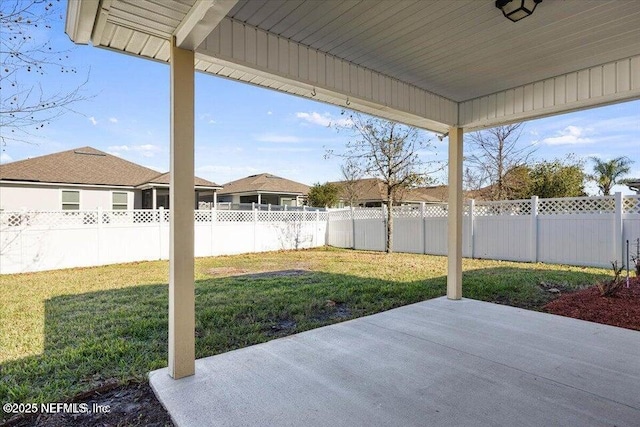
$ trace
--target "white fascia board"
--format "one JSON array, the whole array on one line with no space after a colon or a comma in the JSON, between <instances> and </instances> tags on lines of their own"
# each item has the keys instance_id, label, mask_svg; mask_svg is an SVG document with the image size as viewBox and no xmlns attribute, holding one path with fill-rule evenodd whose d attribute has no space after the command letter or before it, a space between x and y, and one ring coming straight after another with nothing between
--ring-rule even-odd
<instances>
[{"instance_id":1,"label":"white fascia board","mask_svg":"<svg viewBox=\"0 0 640 427\"><path fill-rule=\"evenodd\" d=\"M174 33L176 40L176 45L182 49L195 50L213 30L228 13L234 7L238 0L197 0L180 24L177 27Z\"/></svg>"},{"instance_id":2,"label":"white fascia board","mask_svg":"<svg viewBox=\"0 0 640 427\"><path fill-rule=\"evenodd\" d=\"M590 108L621 102L640 99L640 55L553 77L462 102L459 107L460 126L467 131L472 131Z\"/></svg>"},{"instance_id":3,"label":"white fascia board","mask_svg":"<svg viewBox=\"0 0 640 427\"><path fill-rule=\"evenodd\" d=\"M245 191L239 192L237 191L225 193L218 193L222 196L229 195L234 195L245 196L263 194L289 195L292 196L304 196L304 193L294 192L284 192L270 191L255 190L251 191Z\"/></svg>"},{"instance_id":4,"label":"white fascia board","mask_svg":"<svg viewBox=\"0 0 640 427\"><path fill-rule=\"evenodd\" d=\"M97 13L100 3L98 0L68 0L65 27L65 32L75 44L89 44L96 19Z\"/></svg>"},{"instance_id":5,"label":"white fascia board","mask_svg":"<svg viewBox=\"0 0 640 427\"><path fill-rule=\"evenodd\" d=\"M302 196L305 194L298 192L289 192L283 191L285 192L271 191L265 191L259 190L261 191L257 191L257 194L274 194L278 195L297 196Z\"/></svg>"},{"instance_id":6,"label":"white fascia board","mask_svg":"<svg viewBox=\"0 0 640 427\"><path fill-rule=\"evenodd\" d=\"M146 184L139 185L134 188L138 189L143 190L155 188L166 188L166 189L170 188L170 184L156 183L144 183ZM195 185L193 190L212 190L217 191L222 189L222 187L218 186L205 186Z\"/></svg>"},{"instance_id":7,"label":"white fascia board","mask_svg":"<svg viewBox=\"0 0 640 427\"><path fill-rule=\"evenodd\" d=\"M458 103L420 88L303 45L238 21L225 17L197 49L196 68L201 71L277 90L419 127L443 133L458 123Z\"/></svg>"}]
</instances>

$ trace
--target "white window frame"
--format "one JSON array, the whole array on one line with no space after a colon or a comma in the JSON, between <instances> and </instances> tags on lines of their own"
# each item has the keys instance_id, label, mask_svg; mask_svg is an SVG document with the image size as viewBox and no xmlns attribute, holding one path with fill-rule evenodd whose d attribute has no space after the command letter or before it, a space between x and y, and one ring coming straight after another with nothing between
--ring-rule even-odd
<instances>
[{"instance_id":1,"label":"white window frame","mask_svg":"<svg viewBox=\"0 0 640 427\"><path fill-rule=\"evenodd\" d=\"M72 189L61 189L60 192L60 204L61 210L68 211L77 211L81 210L82 202L82 193L80 190ZM73 192L78 193L78 202L76 203L64 202L63 197L64 192ZM66 205L76 205L79 207L76 209L64 209L65 204Z\"/></svg>"},{"instance_id":2,"label":"white window frame","mask_svg":"<svg viewBox=\"0 0 640 427\"><path fill-rule=\"evenodd\" d=\"M111 210L128 210L129 208L129 192L123 191L111 191L111 202L110 207L111 205ZM114 194L117 194L125 194L127 199L127 200L125 204L119 203L114 203ZM124 209L117 209L114 207L115 205L122 206L124 206Z\"/></svg>"}]
</instances>

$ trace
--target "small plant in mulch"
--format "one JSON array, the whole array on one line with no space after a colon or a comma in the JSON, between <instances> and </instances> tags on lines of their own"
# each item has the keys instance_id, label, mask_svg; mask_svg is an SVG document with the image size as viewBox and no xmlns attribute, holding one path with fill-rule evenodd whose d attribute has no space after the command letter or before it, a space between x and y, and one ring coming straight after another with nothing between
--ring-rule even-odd
<instances>
[{"instance_id":1,"label":"small plant in mulch","mask_svg":"<svg viewBox=\"0 0 640 427\"><path fill-rule=\"evenodd\" d=\"M632 255L631 258L632 261L635 269L635 275L636 277L640 277L640 238L636 239L636 251L635 255Z\"/></svg>"},{"instance_id":2,"label":"small plant in mulch","mask_svg":"<svg viewBox=\"0 0 640 427\"><path fill-rule=\"evenodd\" d=\"M609 297L613 296L621 289L624 282L621 277L621 273L625 266L618 267L617 261L611 262L614 275L614 278L611 280L601 281L596 284L600 292L600 295L604 297Z\"/></svg>"}]
</instances>

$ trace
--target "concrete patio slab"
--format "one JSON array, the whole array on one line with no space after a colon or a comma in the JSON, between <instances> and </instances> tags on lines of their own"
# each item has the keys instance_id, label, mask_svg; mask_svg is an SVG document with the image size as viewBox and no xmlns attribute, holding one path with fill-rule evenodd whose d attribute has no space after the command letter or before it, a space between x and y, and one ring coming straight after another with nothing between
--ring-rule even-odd
<instances>
[{"instance_id":1,"label":"concrete patio slab","mask_svg":"<svg viewBox=\"0 0 640 427\"><path fill-rule=\"evenodd\" d=\"M178 426L537 426L640 426L640 332L467 299L456 301L439 298L321 328L196 361L196 375L176 381L170 378L166 369L150 372L150 382L156 394Z\"/></svg>"}]
</instances>

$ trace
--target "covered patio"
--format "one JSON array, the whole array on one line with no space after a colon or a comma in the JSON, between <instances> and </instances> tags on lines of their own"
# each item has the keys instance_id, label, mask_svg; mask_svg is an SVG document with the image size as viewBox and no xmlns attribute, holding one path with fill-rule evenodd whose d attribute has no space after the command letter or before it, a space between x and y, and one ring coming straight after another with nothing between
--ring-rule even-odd
<instances>
[{"instance_id":1,"label":"covered patio","mask_svg":"<svg viewBox=\"0 0 640 427\"><path fill-rule=\"evenodd\" d=\"M171 241L169 307L169 362L165 380L156 374L153 380L161 397L167 390L226 380L212 366L239 355L261 354L263 346L196 363L194 349L194 226L193 205L194 153L194 72L199 71L379 116L449 136L449 180L447 301L438 302L452 308L452 322L476 304L462 299L462 169L464 132L640 98L640 2L629 0L523 1L535 13L515 23L505 17L493 0L422 1L348 0L261 0L113 0L87 1L69 0L66 32L75 43L84 43L171 64ZM460 349L445 357L441 355L453 349L441 345L439 354L427 347L405 347L407 354L394 353L396 358L409 357L412 351L421 352L436 380L445 371L449 394L442 392L451 410L461 410L460 393L473 401L464 379L482 374L475 369L493 369L504 385L535 380L537 374L518 370L497 360L467 365L468 371L449 361ZM559 393L556 404L569 396L594 400L593 407L620 405L620 423L637 419L637 389L624 398L606 398L609 387L579 394L575 384L556 389L551 377L542 386ZM480 405L466 415L495 417L496 424L507 423L496 410L512 404L513 393L493 394L502 400L482 410ZM344 330L348 326L338 326L267 344L267 348L282 346L276 352L303 350L287 343ZM598 350L598 362L591 362L610 374L639 372L631 359L621 365L621 371L611 371L605 366L613 354ZM509 322L522 322L527 330L529 313L518 312L486 326L497 331L510 327ZM252 410L228 394L207 396L218 405L226 405L239 413ZM605 335L583 332L585 347L604 350ZM349 332L340 339L347 349L364 338ZM500 345L527 345L527 331ZM297 405L276 421L295 425L294 409L304 409ZM442 327L441 338L457 335L436 320L424 329ZM393 387L410 389L412 376L400 376ZM540 376L553 373L552 361L544 351L539 356L547 367ZM489 376L476 383L478 393L492 389ZM468 323L480 325L485 314L482 309ZM637 333L624 332L625 340L637 344ZM523 395L525 400L542 398L546 391ZM378 339L398 340L401 335L381 334ZM579 379L595 368L591 366L574 374ZM575 414L585 417L606 412L593 410ZM374 363L378 355L369 351L362 353ZM342 414L350 416L358 409L356 403ZM407 417L416 408L415 404L401 411ZM159 385L185 377L170 388ZM587 374L588 382L596 387L599 380ZM555 344L571 334L550 338ZM370 321L361 321L363 337ZM461 344L474 338L463 332ZM393 347L379 342L376 351ZM296 379L294 370L282 378ZM385 417L375 417L374 421L384 424ZM331 415L319 411L319 420ZM237 371L238 381L248 374ZM398 396L396 411L403 407ZM168 397L163 399L173 412ZM550 414L537 412L544 419Z\"/></svg>"},{"instance_id":2,"label":"covered patio","mask_svg":"<svg viewBox=\"0 0 640 427\"><path fill-rule=\"evenodd\" d=\"M298 334L196 361L196 375L177 381L170 379L166 369L151 372L150 382L157 395L179 426L461 426L484 425L519 426L637 426L640 419L640 334L630 330L467 299L455 302L443 297Z\"/></svg>"}]
</instances>

